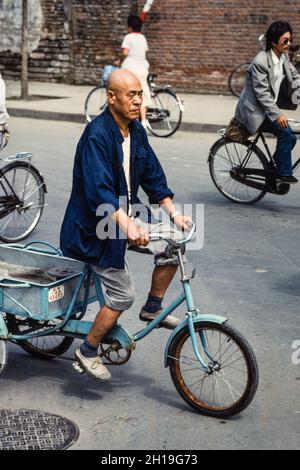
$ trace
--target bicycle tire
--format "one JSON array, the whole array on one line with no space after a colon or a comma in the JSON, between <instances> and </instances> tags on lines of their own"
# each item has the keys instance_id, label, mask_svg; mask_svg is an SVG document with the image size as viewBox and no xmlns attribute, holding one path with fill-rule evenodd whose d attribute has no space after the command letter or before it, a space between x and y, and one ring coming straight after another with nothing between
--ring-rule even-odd
<instances>
[{"instance_id":1,"label":"bicycle tire","mask_svg":"<svg viewBox=\"0 0 300 470\"><path fill-rule=\"evenodd\" d=\"M0 339L0 376L3 374L5 369L7 365L8 357L8 352L7 341L3 339Z\"/></svg>"},{"instance_id":2,"label":"bicycle tire","mask_svg":"<svg viewBox=\"0 0 300 470\"><path fill-rule=\"evenodd\" d=\"M4 242L19 242L31 234L38 224L43 212L45 200L45 183L38 170L29 162L14 162L2 168L3 176L0 182L0 197L8 198L6 202L0 203L0 240ZM10 185L21 201L21 206L10 201L14 196ZM32 218L29 217L29 213L32 214ZM10 186L6 183L8 179Z\"/></svg>"},{"instance_id":3,"label":"bicycle tire","mask_svg":"<svg viewBox=\"0 0 300 470\"><path fill-rule=\"evenodd\" d=\"M147 111L147 118L150 125L148 128L151 133L155 136L165 138L172 136L179 128L182 120L182 115L181 104L174 91L169 89L156 89L152 96L152 102Z\"/></svg>"},{"instance_id":4,"label":"bicycle tire","mask_svg":"<svg viewBox=\"0 0 300 470\"><path fill-rule=\"evenodd\" d=\"M234 96L239 97L245 85L246 79L246 73L250 64L251 63L244 63L235 67L230 74L228 78L228 87L230 91Z\"/></svg>"},{"instance_id":5,"label":"bicycle tire","mask_svg":"<svg viewBox=\"0 0 300 470\"><path fill-rule=\"evenodd\" d=\"M210 367L210 373L204 372L195 356L188 326L178 332L175 336L170 347L169 359L169 367L172 380L181 397L194 409L202 414L213 417L224 418L238 414L250 405L255 395L258 386L259 376L257 362L251 347L245 338L235 329L227 323L221 325L210 322L200 322L195 324L195 330L202 356L206 358L206 362L210 361L201 346L201 336L205 337L211 358ZM237 383L238 377L243 377L243 388L240 392L241 385ZM224 383L224 393L221 398L221 387ZM196 373L199 373L200 379L196 380ZM221 348L224 344L223 356ZM245 370L238 368L245 366ZM196 391L201 387L200 393ZM190 379L193 384L188 384Z\"/></svg>"},{"instance_id":6,"label":"bicycle tire","mask_svg":"<svg viewBox=\"0 0 300 470\"><path fill-rule=\"evenodd\" d=\"M65 353L71 346L75 338L65 336L53 335L47 335L29 340L17 340L17 344L25 351L31 355L38 358L50 360ZM7 325L10 333L16 335L24 334L18 323L18 319L15 315L7 314ZM32 330L36 325L36 331L42 330L43 326L36 320L28 319L28 324L26 327L30 326ZM50 327L48 325L44 326L45 330ZM23 319L24 323L27 320Z\"/></svg>"},{"instance_id":7,"label":"bicycle tire","mask_svg":"<svg viewBox=\"0 0 300 470\"><path fill-rule=\"evenodd\" d=\"M222 195L233 202L249 205L256 203L264 197L267 191L253 188L233 179L230 172L236 165L237 168L245 156L250 145L253 146L250 159L245 168L256 168L264 170L269 170L269 164L267 159L260 149L250 141L240 144L227 139L223 137L216 142L211 149L209 157L209 167L210 175L215 186ZM262 182L266 184L265 178ZM252 156L255 156L251 162Z\"/></svg>"},{"instance_id":8,"label":"bicycle tire","mask_svg":"<svg viewBox=\"0 0 300 470\"><path fill-rule=\"evenodd\" d=\"M107 104L106 93L106 88L103 84L92 89L89 93L86 99L85 104L84 111L85 121L88 123L92 121L96 117L102 113L106 108Z\"/></svg>"}]
</instances>

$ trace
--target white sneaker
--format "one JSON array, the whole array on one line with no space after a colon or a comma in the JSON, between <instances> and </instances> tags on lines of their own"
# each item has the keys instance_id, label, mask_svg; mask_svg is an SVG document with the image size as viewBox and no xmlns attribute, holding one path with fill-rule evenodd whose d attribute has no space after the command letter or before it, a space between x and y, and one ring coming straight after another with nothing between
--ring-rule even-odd
<instances>
[{"instance_id":1,"label":"white sneaker","mask_svg":"<svg viewBox=\"0 0 300 470\"><path fill-rule=\"evenodd\" d=\"M173 330L181 323L180 319L177 318L171 315L169 315L158 325L160 325L168 329ZM141 321L145 321L150 322L157 318L157 317L162 311L162 309L156 312L152 313L147 312L142 308L141 312L140 313L139 318Z\"/></svg>"},{"instance_id":2,"label":"white sneaker","mask_svg":"<svg viewBox=\"0 0 300 470\"><path fill-rule=\"evenodd\" d=\"M89 377L95 380L102 382L107 382L112 378L110 373L101 360L99 356L88 358L83 356L79 348L75 352L75 357L79 364Z\"/></svg>"}]
</instances>

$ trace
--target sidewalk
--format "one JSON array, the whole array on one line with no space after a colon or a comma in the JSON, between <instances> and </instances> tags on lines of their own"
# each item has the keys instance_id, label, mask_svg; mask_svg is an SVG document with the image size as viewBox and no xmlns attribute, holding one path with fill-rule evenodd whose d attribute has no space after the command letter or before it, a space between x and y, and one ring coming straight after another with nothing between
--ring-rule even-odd
<instances>
[{"instance_id":1,"label":"sidewalk","mask_svg":"<svg viewBox=\"0 0 300 470\"><path fill-rule=\"evenodd\" d=\"M84 122L83 117L84 105L87 94L93 88L90 86L79 86L62 84L38 82L30 82L29 87L29 91L30 95L40 98L34 100L24 101L18 99L20 95L20 81L6 81L7 107L8 111L11 116L76 122ZM199 132L216 132L218 129L227 125L234 114L237 98L230 96L190 94L179 93L180 98L183 100L185 109L180 130ZM294 112L286 112L287 115L295 119L300 119L300 109Z\"/></svg>"}]
</instances>

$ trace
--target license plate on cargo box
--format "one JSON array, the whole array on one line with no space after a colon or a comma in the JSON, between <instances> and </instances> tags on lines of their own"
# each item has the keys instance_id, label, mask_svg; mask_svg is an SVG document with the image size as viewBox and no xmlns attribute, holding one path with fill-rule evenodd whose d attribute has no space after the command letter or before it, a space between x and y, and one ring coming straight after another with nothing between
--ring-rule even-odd
<instances>
[{"instance_id":1,"label":"license plate on cargo box","mask_svg":"<svg viewBox=\"0 0 300 470\"><path fill-rule=\"evenodd\" d=\"M64 286L62 285L63 286L58 286L49 290L48 295L48 301L49 303L62 299L64 296Z\"/></svg>"}]
</instances>

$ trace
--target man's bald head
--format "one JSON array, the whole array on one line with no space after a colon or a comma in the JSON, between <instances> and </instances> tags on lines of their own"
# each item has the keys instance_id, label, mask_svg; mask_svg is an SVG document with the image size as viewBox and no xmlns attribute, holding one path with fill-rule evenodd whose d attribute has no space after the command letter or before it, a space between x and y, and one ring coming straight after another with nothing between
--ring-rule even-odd
<instances>
[{"instance_id":1,"label":"man's bald head","mask_svg":"<svg viewBox=\"0 0 300 470\"><path fill-rule=\"evenodd\" d=\"M110 75L107 86L107 94L108 106L118 123L123 122L127 125L129 122L139 118L140 111L143 99L143 92L141 82L133 73L126 69L118 69Z\"/></svg>"},{"instance_id":2,"label":"man's bald head","mask_svg":"<svg viewBox=\"0 0 300 470\"><path fill-rule=\"evenodd\" d=\"M133 73L126 69L118 69L111 73L108 80L107 87L107 91L112 91L115 93L124 89L128 90L132 89L141 88L141 84L139 79Z\"/></svg>"}]
</instances>

